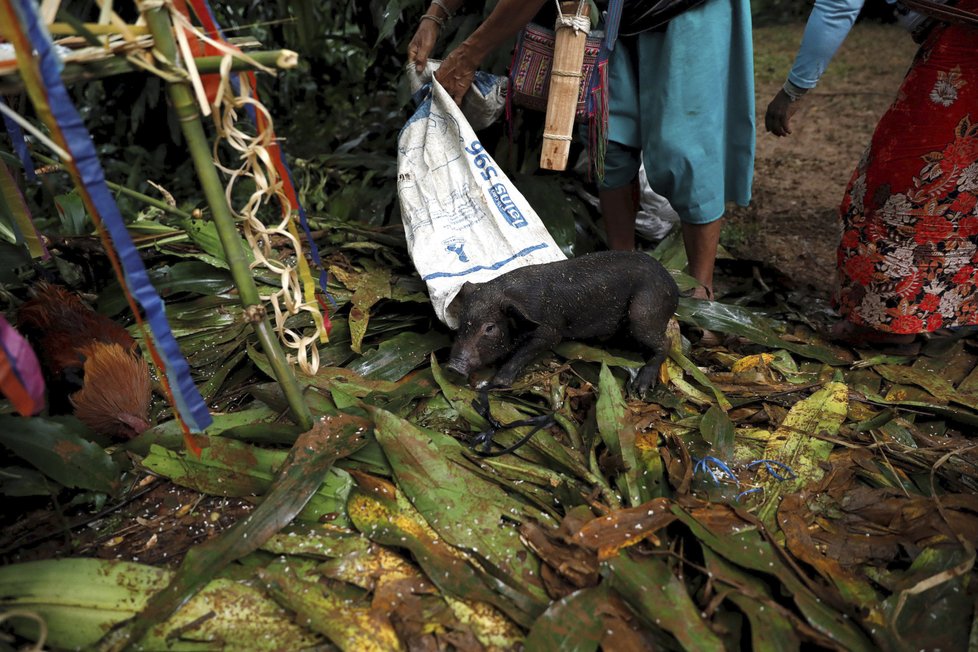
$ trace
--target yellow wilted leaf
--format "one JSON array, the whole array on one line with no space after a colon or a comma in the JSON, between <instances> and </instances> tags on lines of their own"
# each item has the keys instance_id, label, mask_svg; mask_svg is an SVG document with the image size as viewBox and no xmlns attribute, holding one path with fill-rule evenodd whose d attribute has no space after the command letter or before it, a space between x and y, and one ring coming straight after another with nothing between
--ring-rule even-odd
<instances>
[{"instance_id":1,"label":"yellow wilted leaf","mask_svg":"<svg viewBox=\"0 0 978 652\"><path fill-rule=\"evenodd\" d=\"M794 404L782 423L768 440L763 454L765 459L775 460L790 467L795 475L793 479L780 481L768 475L763 478L765 502L757 514L770 528L774 523L774 518L781 496L796 491L801 487L815 483L825 474L820 464L829 457L834 444L823 438L836 436L848 413L849 387L842 382L830 382L806 399Z\"/></svg>"},{"instance_id":2,"label":"yellow wilted leaf","mask_svg":"<svg viewBox=\"0 0 978 652\"><path fill-rule=\"evenodd\" d=\"M774 355L767 353L761 353L744 357L736 361L731 368L731 372L736 373L740 373L755 369L766 369L775 359Z\"/></svg>"}]
</instances>

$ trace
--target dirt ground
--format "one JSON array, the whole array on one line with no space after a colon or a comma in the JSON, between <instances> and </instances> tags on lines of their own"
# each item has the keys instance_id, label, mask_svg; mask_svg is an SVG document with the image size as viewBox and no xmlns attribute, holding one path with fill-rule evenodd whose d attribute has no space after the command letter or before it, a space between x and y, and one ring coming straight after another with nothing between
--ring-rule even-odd
<instances>
[{"instance_id":1,"label":"dirt ground","mask_svg":"<svg viewBox=\"0 0 978 652\"><path fill-rule=\"evenodd\" d=\"M836 245L839 231L836 211L853 170L868 143L876 123L892 101L917 48L907 33L897 26L862 22L855 26L815 90L808 93L792 122L792 135L779 139L764 130L764 111L788 74L803 31L803 24L757 28L754 33L756 78L757 148L752 205L736 210L725 226L723 242L735 257L762 261L782 271L821 300L830 297L834 289Z\"/></svg>"}]
</instances>

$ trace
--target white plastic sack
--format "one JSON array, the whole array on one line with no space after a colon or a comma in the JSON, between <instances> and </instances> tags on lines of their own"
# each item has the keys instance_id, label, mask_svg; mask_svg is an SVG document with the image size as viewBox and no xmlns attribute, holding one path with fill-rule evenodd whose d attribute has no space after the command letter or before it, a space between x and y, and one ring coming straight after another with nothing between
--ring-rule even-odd
<instances>
[{"instance_id":1,"label":"white plastic sack","mask_svg":"<svg viewBox=\"0 0 978 652\"><path fill-rule=\"evenodd\" d=\"M496 122L503 114L505 110L508 79L477 70L470 88L463 98L461 110L472 129L478 131ZM442 60L428 59L423 71L419 74L413 62L406 63L405 70L411 92L416 98L419 93L428 94L427 86L432 82L434 73L442 64Z\"/></svg>"},{"instance_id":2,"label":"white plastic sack","mask_svg":"<svg viewBox=\"0 0 978 652\"><path fill-rule=\"evenodd\" d=\"M561 260L565 257L531 206L486 152L459 108L435 79L430 95L409 120L399 136L398 169L398 192L409 253L420 276L427 283L430 299L437 317L451 328L458 328L457 315L449 314L448 308L464 282L480 283L522 266Z\"/></svg>"},{"instance_id":3,"label":"white plastic sack","mask_svg":"<svg viewBox=\"0 0 978 652\"><path fill-rule=\"evenodd\" d=\"M659 241L666 237L680 220L678 215L666 198L656 193L649 185L643 162L640 168L639 174L640 192L640 206L636 218L635 229L637 234L651 241Z\"/></svg>"}]
</instances>

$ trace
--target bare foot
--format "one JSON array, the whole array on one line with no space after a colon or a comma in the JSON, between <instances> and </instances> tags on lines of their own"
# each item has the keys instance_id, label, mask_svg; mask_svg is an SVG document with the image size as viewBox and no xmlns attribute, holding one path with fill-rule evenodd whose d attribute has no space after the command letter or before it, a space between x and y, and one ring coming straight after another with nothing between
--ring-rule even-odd
<instances>
[{"instance_id":1,"label":"bare foot","mask_svg":"<svg viewBox=\"0 0 978 652\"><path fill-rule=\"evenodd\" d=\"M917 334L909 333L900 334L887 332L860 325L854 324L846 320L841 320L833 325L828 334L832 340L857 348L874 348L897 355L916 355L920 350L921 346L917 339Z\"/></svg>"},{"instance_id":2,"label":"bare foot","mask_svg":"<svg viewBox=\"0 0 978 652\"><path fill-rule=\"evenodd\" d=\"M860 325L854 324L845 319L834 324L830 330L831 338L854 345L865 344L905 344L913 342L917 336L911 333L901 334L887 332Z\"/></svg>"},{"instance_id":3,"label":"bare foot","mask_svg":"<svg viewBox=\"0 0 978 652\"><path fill-rule=\"evenodd\" d=\"M696 286L688 296L695 299L713 301L714 299L712 288L708 288L704 286Z\"/></svg>"}]
</instances>

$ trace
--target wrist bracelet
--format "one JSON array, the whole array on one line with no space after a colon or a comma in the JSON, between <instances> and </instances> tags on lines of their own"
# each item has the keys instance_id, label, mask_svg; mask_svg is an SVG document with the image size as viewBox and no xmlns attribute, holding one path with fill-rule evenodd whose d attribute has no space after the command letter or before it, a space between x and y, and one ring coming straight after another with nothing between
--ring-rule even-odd
<instances>
[{"instance_id":1,"label":"wrist bracelet","mask_svg":"<svg viewBox=\"0 0 978 652\"><path fill-rule=\"evenodd\" d=\"M431 5L439 7L445 12L447 18L451 18L454 16L454 12L449 9L444 0L431 0Z\"/></svg>"},{"instance_id":2,"label":"wrist bracelet","mask_svg":"<svg viewBox=\"0 0 978 652\"><path fill-rule=\"evenodd\" d=\"M809 89L800 87L788 80L787 79L782 88L783 92L787 95L789 99L792 103L802 98Z\"/></svg>"},{"instance_id":3,"label":"wrist bracelet","mask_svg":"<svg viewBox=\"0 0 978 652\"><path fill-rule=\"evenodd\" d=\"M421 16L421 21L426 20L430 20L436 23L439 27L443 27L445 23L444 19L430 14L426 14Z\"/></svg>"}]
</instances>

